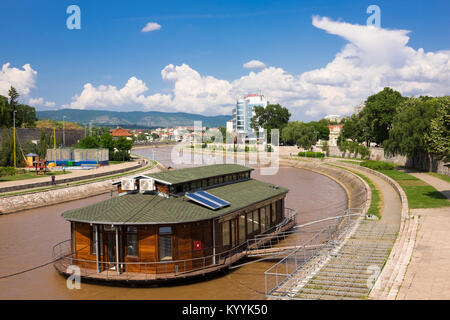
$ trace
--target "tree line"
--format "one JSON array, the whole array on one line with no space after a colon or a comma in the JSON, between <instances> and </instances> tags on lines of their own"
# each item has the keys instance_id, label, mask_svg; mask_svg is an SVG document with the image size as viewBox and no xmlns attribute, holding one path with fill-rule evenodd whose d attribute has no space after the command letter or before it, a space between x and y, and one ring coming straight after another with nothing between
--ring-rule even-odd
<instances>
[{"instance_id":1,"label":"tree line","mask_svg":"<svg viewBox=\"0 0 450 320\"><path fill-rule=\"evenodd\" d=\"M384 148L385 156L404 155L413 159L430 155L430 159L450 161L450 96L438 97L421 96L417 97L403 97L399 92L387 87L378 93L368 97L361 112L343 120L343 127L337 143L344 145L350 142L364 143L368 146L372 143Z\"/></svg>"},{"instance_id":2,"label":"tree line","mask_svg":"<svg viewBox=\"0 0 450 320\"><path fill-rule=\"evenodd\" d=\"M9 128L13 127L14 117L14 111L16 111L15 116L15 127L34 127L37 120L36 115L35 108L28 105L18 103L19 94L15 88L11 86L8 93L8 97L0 95L0 127L5 128Z\"/></svg>"}]
</instances>

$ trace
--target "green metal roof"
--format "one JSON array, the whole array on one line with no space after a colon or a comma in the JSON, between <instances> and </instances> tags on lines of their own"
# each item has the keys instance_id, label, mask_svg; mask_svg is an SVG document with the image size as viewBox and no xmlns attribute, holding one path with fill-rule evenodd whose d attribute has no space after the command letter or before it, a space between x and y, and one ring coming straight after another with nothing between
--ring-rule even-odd
<instances>
[{"instance_id":1,"label":"green metal roof","mask_svg":"<svg viewBox=\"0 0 450 320\"><path fill-rule=\"evenodd\" d=\"M223 175L251 171L255 169L248 167L236 164L216 164L214 165L202 166L198 167L188 168L156 173L152 174L148 174L148 176L165 183L170 184L176 184L218 176Z\"/></svg>"},{"instance_id":2,"label":"green metal roof","mask_svg":"<svg viewBox=\"0 0 450 320\"><path fill-rule=\"evenodd\" d=\"M144 194L138 193L119 196L82 208L71 210L61 214L66 220L73 221L106 224L146 224L179 223L197 221L214 218L265 200L288 192L288 188L280 187L276 188L271 184L252 179L244 181L207 189L208 192L231 203L229 206L214 211L189 200L185 197L173 197L167 198L153 194Z\"/></svg>"}]
</instances>

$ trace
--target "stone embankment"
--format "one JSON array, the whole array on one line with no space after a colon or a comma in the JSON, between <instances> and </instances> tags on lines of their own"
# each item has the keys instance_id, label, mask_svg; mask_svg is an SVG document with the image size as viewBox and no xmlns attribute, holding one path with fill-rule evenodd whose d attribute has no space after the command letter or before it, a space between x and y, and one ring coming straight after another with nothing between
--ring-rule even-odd
<instances>
[{"instance_id":1,"label":"stone embankment","mask_svg":"<svg viewBox=\"0 0 450 320\"><path fill-rule=\"evenodd\" d=\"M16 212L24 210L46 206L70 201L89 197L113 191L114 189L112 183L122 178L109 179L97 182L88 183L79 185L45 191L13 196L9 196L0 198L0 214L4 214ZM146 174L165 170L165 167L158 163L158 165L147 171L142 172L142 174Z\"/></svg>"},{"instance_id":2,"label":"stone embankment","mask_svg":"<svg viewBox=\"0 0 450 320\"><path fill-rule=\"evenodd\" d=\"M376 281L370 293L369 298L374 299L395 299L403 281L412 253L414 247L418 223L418 218L414 216L409 216L409 208L406 194L398 183L380 172L364 167L345 163L341 165L369 173L380 178L389 184L397 193L400 199L401 205L401 209L399 213L400 217L400 224L397 237L384 267Z\"/></svg>"}]
</instances>

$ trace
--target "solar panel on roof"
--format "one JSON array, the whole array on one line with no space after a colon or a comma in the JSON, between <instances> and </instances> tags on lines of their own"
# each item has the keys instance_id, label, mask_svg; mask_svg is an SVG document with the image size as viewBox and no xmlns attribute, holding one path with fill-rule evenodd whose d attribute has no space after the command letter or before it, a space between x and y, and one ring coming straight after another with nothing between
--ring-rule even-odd
<instances>
[{"instance_id":1,"label":"solar panel on roof","mask_svg":"<svg viewBox=\"0 0 450 320\"><path fill-rule=\"evenodd\" d=\"M209 193L202 190L195 193L198 194L203 197L207 198L207 199L217 203L222 206L226 206L230 204L229 202L222 199Z\"/></svg>"},{"instance_id":2,"label":"solar panel on roof","mask_svg":"<svg viewBox=\"0 0 450 320\"><path fill-rule=\"evenodd\" d=\"M211 209L215 210L221 207L222 206L218 204L208 200L202 197L195 193L186 193L185 196L189 199L201 204Z\"/></svg>"},{"instance_id":3,"label":"solar panel on roof","mask_svg":"<svg viewBox=\"0 0 450 320\"><path fill-rule=\"evenodd\" d=\"M230 203L211 194L204 191L197 191L199 192L191 193L186 193L185 195L187 198L207 207L214 210L224 207L230 204Z\"/></svg>"}]
</instances>

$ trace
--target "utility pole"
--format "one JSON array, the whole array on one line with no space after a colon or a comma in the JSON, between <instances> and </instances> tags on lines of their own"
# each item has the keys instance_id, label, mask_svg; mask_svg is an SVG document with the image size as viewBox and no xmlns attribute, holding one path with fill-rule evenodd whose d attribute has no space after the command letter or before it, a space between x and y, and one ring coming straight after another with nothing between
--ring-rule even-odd
<instances>
[{"instance_id":1,"label":"utility pole","mask_svg":"<svg viewBox=\"0 0 450 320\"><path fill-rule=\"evenodd\" d=\"M56 127L54 127L54 155L55 169L56 167Z\"/></svg>"},{"instance_id":2,"label":"utility pole","mask_svg":"<svg viewBox=\"0 0 450 320\"><path fill-rule=\"evenodd\" d=\"M63 116L63 146L65 149L65 122L64 120L66 116Z\"/></svg>"},{"instance_id":3,"label":"utility pole","mask_svg":"<svg viewBox=\"0 0 450 320\"><path fill-rule=\"evenodd\" d=\"M14 152L13 150L14 156L14 168L16 168L16 144L15 139L16 141L15 136L16 136L15 131L15 115L17 111L15 109L13 112L13 142L14 140L13 144Z\"/></svg>"}]
</instances>

